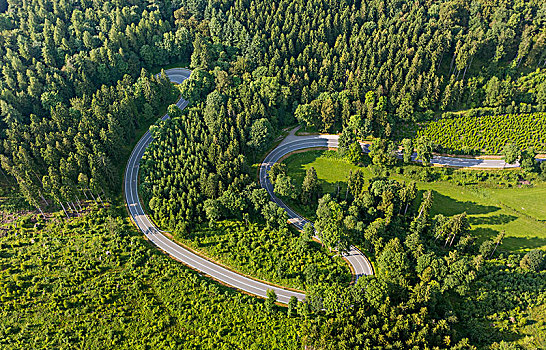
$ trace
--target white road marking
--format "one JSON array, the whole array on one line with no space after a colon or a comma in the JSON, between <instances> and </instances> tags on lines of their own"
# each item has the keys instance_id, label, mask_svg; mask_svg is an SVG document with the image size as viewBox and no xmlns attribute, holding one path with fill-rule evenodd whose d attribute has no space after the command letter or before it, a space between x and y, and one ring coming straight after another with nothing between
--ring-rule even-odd
<instances>
[{"instance_id":1,"label":"white road marking","mask_svg":"<svg viewBox=\"0 0 546 350\"><path fill-rule=\"evenodd\" d=\"M277 287L246 277L216 264L182 247L170 240L155 226L144 212L138 194L138 179L139 163L147 146L152 142L152 135L147 131L138 142L131 154L125 171L125 196L128 209L135 224L156 246L196 270L207 274L213 278L233 287L258 296L265 297L269 288L275 290L279 301L287 304L291 296L295 296L300 300L306 298L304 294ZM271 169L272 165L288 153L299 150L319 147L338 148L338 135L311 135L309 136L292 136L284 141L266 156L260 168L259 177L260 183L268 192L275 203L287 211L289 218L298 229L302 229L308 221L296 213L273 194L273 187L268 178L267 172ZM434 164L478 168L499 168L516 167L520 164L507 164L500 160L467 159L438 156L434 156L431 161ZM357 278L362 275L373 275L373 269L367 258L356 247L352 246L345 257L352 267ZM191 75L191 70L174 68L164 71L172 82L180 83ZM180 99L176 104L181 110L188 106L188 101ZM369 152L367 144L361 143L364 152ZM165 120L170 117L166 115L160 119ZM413 154L411 158L415 160L416 155ZM396 155L401 158L401 152Z\"/></svg>"}]
</instances>

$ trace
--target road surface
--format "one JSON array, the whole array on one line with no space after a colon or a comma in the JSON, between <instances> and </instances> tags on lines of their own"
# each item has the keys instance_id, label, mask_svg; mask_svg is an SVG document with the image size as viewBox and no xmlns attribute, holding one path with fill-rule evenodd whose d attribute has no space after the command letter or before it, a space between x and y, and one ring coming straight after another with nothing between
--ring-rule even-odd
<instances>
[{"instance_id":1,"label":"road surface","mask_svg":"<svg viewBox=\"0 0 546 350\"><path fill-rule=\"evenodd\" d=\"M462 168L487 169L492 169L515 168L519 167L519 163L509 164L500 159L459 158L455 157L434 155L431 160L432 165L457 167ZM314 135L296 136L293 131L290 135L285 138L275 151L281 147L286 147L288 153L306 148L321 147L338 148L338 135ZM369 153L368 144L360 143L365 153ZM413 160L419 162L416 158L415 152L412 157ZM546 161L546 159L537 159L537 161ZM397 157L402 158L400 151Z\"/></svg>"},{"instance_id":2,"label":"road surface","mask_svg":"<svg viewBox=\"0 0 546 350\"><path fill-rule=\"evenodd\" d=\"M302 301L305 297L304 293L289 290L268 284L239 274L206 259L179 245L167 238L161 230L157 228L145 213L138 195L138 180L139 164L147 146L152 142L151 134L147 131L137 144L130 155L125 174L124 184L126 204L131 217L135 224L151 242L174 258L194 269L215 279L226 285L230 286L250 294L266 298L268 289L275 290L279 302L287 304L292 296ZM260 168L260 183L269 193L273 201L287 211L291 223L300 230L308 222L305 218L301 217L274 195L272 184L268 181L267 173L273 164L289 153L300 150L319 147L338 148L338 135L320 135L298 136L291 133L282 143L266 156ZM437 165L445 165L457 167L478 168L502 168L517 167L518 164L510 165L499 159L475 159L434 156L431 163ZM352 247L344 257L352 267L356 278L365 275L373 275L373 270L367 258L356 247ZM191 71L180 68L173 68L165 71L170 80L175 83L180 83L190 77ZM175 104L182 110L189 103L182 98ZM362 144L363 150L368 153L367 144ZM170 116L166 115L161 119L166 120Z\"/></svg>"},{"instance_id":3,"label":"road surface","mask_svg":"<svg viewBox=\"0 0 546 350\"><path fill-rule=\"evenodd\" d=\"M318 135L296 136L295 133L298 129L294 129L276 148L267 155L260 167L260 171L259 178L261 186L266 189L273 201L287 212L290 222L296 227L301 230L305 224L310 222L294 211L274 194L274 188L268 177L268 173L272 166L286 155L293 152L313 148L337 148L339 135ZM459 158L435 155L431 160L431 164L436 165L448 166L466 168L511 168L518 167L519 163L513 164L509 164L500 159ZM356 247L352 246L349 251L344 257L352 267L356 279L363 275L369 275L373 274L373 269L368 259ZM368 144L361 143L361 147L365 153L369 153ZM416 154L414 153L411 159L416 160ZM402 159L402 154L398 152L397 156Z\"/></svg>"},{"instance_id":4,"label":"road surface","mask_svg":"<svg viewBox=\"0 0 546 350\"><path fill-rule=\"evenodd\" d=\"M287 304L293 295L301 301L305 298L305 294L270 285L239 274L212 262L175 243L165 236L163 232L159 229L155 225L145 213L138 194L138 180L139 164L146 148L153 140L150 133L146 132L136 145L130 156L126 169L124 183L126 204L131 217L135 224L153 244L174 258L182 262L188 266L219 281L224 284L254 295L267 298L267 290L271 289L275 291L279 302ZM188 78L191 72L183 69L170 69L165 72L173 82L179 83ZM187 101L180 99L176 104L182 109L187 106ZM170 116L166 115L161 119L166 120Z\"/></svg>"},{"instance_id":5,"label":"road surface","mask_svg":"<svg viewBox=\"0 0 546 350\"><path fill-rule=\"evenodd\" d=\"M290 224L291 223L301 231L305 224L310 222L288 207L282 200L275 196L273 186L269 180L268 173L273 165L286 155L292 152L305 149L320 147L337 148L338 144L337 138L333 135L305 136L299 137L291 134L272 151L266 156L260 167L259 180L262 187L266 189L273 201L287 212ZM344 259L350 264L356 281L360 277L364 275L373 275L373 270L372 265L363 253L355 246L351 246L348 252L343 255ZM320 239L316 235L315 238Z\"/></svg>"}]
</instances>

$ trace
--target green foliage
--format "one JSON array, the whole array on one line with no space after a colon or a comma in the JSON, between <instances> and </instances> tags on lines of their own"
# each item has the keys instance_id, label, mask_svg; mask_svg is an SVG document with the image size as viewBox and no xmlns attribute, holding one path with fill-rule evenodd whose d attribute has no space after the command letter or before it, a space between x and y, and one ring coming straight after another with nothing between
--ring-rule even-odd
<instances>
[{"instance_id":1,"label":"green foliage","mask_svg":"<svg viewBox=\"0 0 546 350\"><path fill-rule=\"evenodd\" d=\"M469 336L472 343L492 344L492 349L498 348L494 344L504 342L506 346L510 345L525 349L540 349L546 345L544 319L546 288L542 282L545 276L544 272L540 273L523 272L518 266L519 255L511 255L507 257L500 257L496 261L485 263L479 274L479 279L474 285L471 293L458 303L457 317L462 317L466 319L466 327L460 328L464 335Z\"/></svg>"},{"instance_id":2,"label":"green foliage","mask_svg":"<svg viewBox=\"0 0 546 350\"><path fill-rule=\"evenodd\" d=\"M318 182L318 179L316 171L313 167L307 168L306 174L301 187L301 200L303 204L307 204L313 202L317 199L318 195L320 192L320 186Z\"/></svg>"},{"instance_id":3,"label":"green foliage","mask_svg":"<svg viewBox=\"0 0 546 350\"><path fill-rule=\"evenodd\" d=\"M338 139L338 146L337 151L341 156L345 156L349 151L350 145L356 142L357 142L354 133L347 128L344 128L341 134Z\"/></svg>"},{"instance_id":4,"label":"green foliage","mask_svg":"<svg viewBox=\"0 0 546 350\"><path fill-rule=\"evenodd\" d=\"M338 246L345 235L343 221L344 216L340 205L331 199L330 195L325 195L319 200L318 204L315 227L322 244L324 244L327 248L331 250L338 247Z\"/></svg>"},{"instance_id":5,"label":"green foliage","mask_svg":"<svg viewBox=\"0 0 546 350\"><path fill-rule=\"evenodd\" d=\"M297 315L298 299L294 296L292 296L289 301L288 308L288 316L291 317L296 317Z\"/></svg>"},{"instance_id":6,"label":"green foliage","mask_svg":"<svg viewBox=\"0 0 546 350\"><path fill-rule=\"evenodd\" d=\"M290 176L280 174L282 175L277 176L275 182L274 189L274 193L282 197L295 198L299 195L296 193L294 182Z\"/></svg>"},{"instance_id":7,"label":"green foliage","mask_svg":"<svg viewBox=\"0 0 546 350\"><path fill-rule=\"evenodd\" d=\"M267 292L267 298L265 304L265 308L268 313L273 313L275 305L276 299L277 301L277 296L274 290L270 289L268 289Z\"/></svg>"},{"instance_id":8,"label":"green foliage","mask_svg":"<svg viewBox=\"0 0 546 350\"><path fill-rule=\"evenodd\" d=\"M349 149L346 155L347 160L353 164L358 165L362 163L364 158L364 154L363 153L362 148L359 142L353 142L349 147Z\"/></svg>"},{"instance_id":9,"label":"green foliage","mask_svg":"<svg viewBox=\"0 0 546 350\"><path fill-rule=\"evenodd\" d=\"M286 166L284 163L278 162L272 166L268 173L269 179L273 185L274 184L275 184L278 177L282 176L286 176Z\"/></svg>"},{"instance_id":10,"label":"green foliage","mask_svg":"<svg viewBox=\"0 0 546 350\"><path fill-rule=\"evenodd\" d=\"M520 262L520 266L525 269L536 272L541 270L545 268L546 260L546 255L544 251L535 249L536 250L532 250L526 254L524 256Z\"/></svg>"},{"instance_id":11,"label":"green foliage","mask_svg":"<svg viewBox=\"0 0 546 350\"><path fill-rule=\"evenodd\" d=\"M267 149L273 131L292 123L294 118L320 131L347 130L341 142L372 134L383 139L371 146L374 164L393 165L395 145L386 140L400 124L429 120L436 110L482 109L498 116L479 118L470 115L432 123L415 143L419 158L428 164L433 143L455 151L498 153L509 141L526 150L520 160L525 169L535 168L532 153L544 151L544 115L546 103L544 71L534 69L545 63L544 8L540 1L428 2L417 5L401 2L319 2L267 1L227 2L191 0L158 2L65 2L25 1L0 15L0 27L2 168L15 178L25 199L36 208L52 201L64 207L86 195L98 199L118 193L117 177L127 146L160 108L173 102L173 89L164 76L153 78L141 69L187 60L196 68L180 89L192 106L185 112L169 111L175 118L150 129L155 139L142 164L142 194L158 224L188 238L204 220L238 219L262 232L262 217L271 232L281 232L290 253L287 261L256 254L261 260L249 269L253 274L261 263L280 279L293 261L305 267L305 280L314 285L309 303L297 303L298 313L306 318L311 310L320 315L305 323L304 342L312 348L357 347L467 347L463 336L485 346L504 339L498 334L489 335L491 321L502 325L517 302L530 307L540 297L536 273L529 272L531 282L510 270L509 277L492 268L479 275L483 261L471 256L475 252L466 217L458 208L494 209L458 203L428 192L423 205L414 209L415 186L383 177L372 179L362 171L352 174L344 195L338 179L328 184L336 198L321 203L318 228L329 247L355 242L371 252L381 270L370 284L377 292L361 285L346 289L323 277L321 264L332 266L326 253L306 265L294 257L310 255L309 228L300 239L276 228L286 226L286 214L251 184L253 176L243 155ZM1 340L14 347L136 347L167 348L182 344L186 347L300 348L292 322L263 306L202 279L161 255L152 253L136 238L92 239L106 235L89 222L75 232L55 227L35 239L54 236L41 246L9 235L1 257L15 262L2 277L4 316ZM427 182L440 175L461 182L481 180L481 175L455 175L425 169L414 174ZM509 295L486 279L498 283L501 278L525 289L523 298L515 290ZM237 226L227 245L243 257L242 249L234 249L244 238ZM433 197L451 211L449 217L433 216ZM26 320L40 319L38 326L24 327L14 323L35 310ZM109 220L104 223L110 236L119 225ZM48 280L33 282L34 273L46 275ZM46 307L49 322L40 317ZM540 212L537 204L526 211ZM81 324L95 333L81 331ZM505 315L493 315L496 307Z\"/></svg>"},{"instance_id":12,"label":"green foliage","mask_svg":"<svg viewBox=\"0 0 546 350\"><path fill-rule=\"evenodd\" d=\"M1 130L3 145L0 156L3 169L16 180L27 202L35 208L44 208L53 201L57 206L67 207L92 191L95 197L112 198L118 194L120 187L119 174L128 151L125 146L133 141L137 133L174 100L177 95L164 75L154 78L143 70L188 58L193 35L184 28L178 31L165 23L171 18L164 4L149 9L146 1L103 1L100 6L88 1L50 2L31 1L23 3L11 2L10 10L0 15L0 26L3 38L0 50L0 65L2 69L0 80ZM80 173L87 177L88 184L77 183ZM0 12L4 12L5 1L0 4Z\"/></svg>"},{"instance_id":13,"label":"green foliage","mask_svg":"<svg viewBox=\"0 0 546 350\"><path fill-rule=\"evenodd\" d=\"M345 262L338 257L333 257L321 248L319 244L312 241L310 236L304 237L293 233L287 229L265 229L260 225L254 224L246 225L242 222L230 221L222 221L209 228L202 228L190 234L186 237L177 237L183 242L226 265L244 273L261 279L304 290L308 287L305 272L308 266L314 266L317 270L316 280L327 284L337 282L343 284L350 282L350 273Z\"/></svg>"},{"instance_id":14,"label":"green foliage","mask_svg":"<svg viewBox=\"0 0 546 350\"><path fill-rule=\"evenodd\" d=\"M518 161L521 155L521 150L517 145L512 143L507 143L502 150L502 153L504 161L509 164L513 164L517 161Z\"/></svg>"},{"instance_id":15,"label":"green foliage","mask_svg":"<svg viewBox=\"0 0 546 350\"><path fill-rule=\"evenodd\" d=\"M288 216L285 210L272 201L268 201L262 209L261 207L261 214L266 223L266 227L269 229L278 228L286 228L288 224Z\"/></svg>"},{"instance_id":16,"label":"green foliage","mask_svg":"<svg viewBox=\"0 0 546 350\"><path fill-rule=\"evenodd\" d=\"M409 163L413 154L414 149L412 140L407 138L406 138L402 140L403 154L403 160L405 163Z\"/></svg>"},{"instance_id":17,"label":"green foliage","mask_svg":"<svg viewBox=\"0 0 546 350\"><path fill-rule=\"evenodd\" d=\"M525 150L521 152L520 160L521 168L528 172L532 172L536 170L538 170L538 165L536 159L536 154L535 149L531 148Z\"/></svg>"},{"instance_id":18,"label":"green foliage","mask_svg":"<svg viewBox=\"0 0 546 350\"><path fill-rule=\"evenodd\" d=\"M316 200L312 203L315 204L321 194L328 193L334 196L339 195L344 195L346 192L346 188L343 183L350 174L350 173L362 168L351 163L345 158L340 157L336 151L308 151L308 152L293 154L281 163L286 168L286 172L293 178L296 184L296 190L303 192L303 181L312 167L317 175L317 193ZM311 207L303 201L287 201L290 206L310 219L314 218L316 209ZM302 184L301 190L299 184Z\"/></svg>"},{"instance_id":19,"label":"green foliage","mask_svg":"<svg viewBox=\"0 0 546 350\"><path fill-rule=\"evenodd\" d=\"M544 181L546 181L546 162L544 161L543 160L540 164L539 168L540 170L540 178Z\"/></svg>"},{"instance_id":20,"label":"green foliage","mask_svg":"<svg viewBox=\"0 0 546 350\"><path fill-rule=\"evenodd\" d=\"M513 144L521 149L533 147L538 152L546 151L546 141L544 137L546 133L546 113L534 113L532 114L515 114L475 117L468 116L449 118L444 118L428 124L426 128L419 131L418 136L427 136L436 144L449 153L463 153L482 152L490 154L499 154L507 144Z\"/></svg>"},{"instance_id":21,"label":"green foliage","mask_svg":"<svg viewBox=\"0 0 546 350\"><path fill-rule=\"evenodd\" d=\"M393 239L387 243L378 259L377 264L378 271L381 275L381 279L390 281L390 282L401 285L407 285L410 271L410 266L408 258L407 258L400 242L398 239Z\"/></svg>"},{"instance_id":22,"label":"green foliage","mask_svg":"<svg viewBox=\"0 0 546 350\"><path fill-rule=\"evenodd\" d=\"M283 313L268 314L264 303L253 297L242 294L201 276L153 248L130 226L120 218L115 219L108 216L107 210L101 209L71 220L49 222L42 230L15 228L0 239L0 290L2 307L0 311L0 348L5 349L38 348L73 348L102 349L107 348L132 349L144 346L154 348L217 349L219 344L236 344L241 347L301 349L301 345L296 336L300 321L287 318ZM123 209L119 208L111 214L119 215Z\"/></svg>"},{"instance_id":23,"label":"green foliage","mask_svg":"<svg viewBox=\"0 0 546 350\"><path fill-rule=\"evenodd\" d=\"M432 190L425 192L419 205L409 209L408 215L392 215L404 207L402 200L412 191L411 186L403 186L394 181L383 179L372 179L366 193L357 196L342 205L350 208L346 211L367 224L355 225L356 237L363 236L363 240L354 239L358 245L362 245L375 262L375 275L360 279L356 285L342 289L335 285L316 284L312 287L307 296L311 310L318 315L304 325L304 343L315 348L334 348L342 344L347 348L370 346L405 346L468 349L495 347L502 341L506 346L520 344L529 349L539 348L544 344L543 323L526 330L527 317L531 318L531 308L543 308L546 295L546 286L540 282L545 273L524 272L517 266L518 256L513 256L507 261L488 260L505 235L501 233L492 241L481 246L478 255L465 213L449 217L429 215L435 200ZM538 251L524 261L543 261L544 251ZM518 341L514 335L524 331L530 335L523 341ZM319 210L326 213L327 208L323 205ZM438 240L439 236L447 237L446 241ZM310 266L309 276L313 272Z\"/></svg>"},{"instance_id":24,"label":"green foliage","mask_svg":"<svg viewBox=\"0 0 546 350\"><path fill-rule=\"evenodd\" d=\"M372 143L369 148L369 156L371 159L373 164L382 166L389 165L393 165L396 161L396 145L392 142L386 139L375 139Z\"/></svg>"},{"instance_id":25,"label":"green foliage","mask_svg":"<svg viewBox=\"0 0 546 350\"><path fill-rule=\"evenodd\" d=\"M260 118L262 119L255 120L252 125L250 131L249 140L248 142L249 146L253 148L259 152L265 150L271 141L273 136L273 128L268 120L264 118Z\"/></svg>"},{"instance_id":26,"label":"green foliage","mask_svg":"<svg viewBox=\"0 0 546 350\"><path fill-rule=\"evenodd\" d=\"M118 173L126 146L136 136L134 130L148 124L159 109L173 102L166 79L162 78L158 89L143 81L138 93L125 88L142 76L141 68L152 69L177 62L192 62L193 76L182 84L181 92L198 111L191 121L205 123L198 130L200 142L206 143L204 129L215 136L218 144L229 164L238 155L267 148L271 131L292 124L295 118L319 131L336 131L345 128L356 137L374 136L388 139L402 125L431 119L436 111L484 108L492 113L513 115L508 123L492 123L485 126L516 125L525 133L512 140L523 148L532 145L538 153L544 149L544 144L529 128L528 124L539 123L534 132L544 134L542 117L526 117L526 113L543 112L546 105L544 64L546 42L543 37L543 8L540 0L477 3L432 1L414 7L405 3L373 1L365 4L358 1L295 3L288 0L268 1L256 0L240 3L193 0L184 2L104 1L99 7L93 2L77 0L62 5L34 0L15 5L0 15L0 29L2 33L0 91L4 161L2 166L16 179L25 198L33 206L43 205L51 199L60 205L77 200L74 193L82 191L77 180L80 173L86 175L93 189L105 188L106 196L114 196L120 188L112 175ZM490 127L483 127L477 133L488 131L506 136L497 146L486 136L486 145L475 135L461 145L457 143L461 130L449 133L449 142L441 142L432 134L433 142L457 149L497 151L513 137ZM172 211L176 215L187 209L177 205ZM212 151L211 156L224 162L218 151Z\"/></svg>"},{"instance_id":27,"label":"green foliage","mask_svg":"<svg viewBox=\"0 0 546 350\"><path fill-rule=\"evenodd\" d=\"M425 136L421 136L415 140L415 147L417 155L416 159L422 161L423 165L427 166L430 165L430 161L432 157L432 153L434 146L432 140Z\"/></svg>"},{"instance_id":28,"label":"green foliage","mask_svg":"<svg viewBox=\"0 0 546 350\"><path fill-rule=\"evenodd\" d=\"M436 198L430 215L442 214L449 216L461 214L466 211L469 222L478 245L505 230L506 238L499 249L504 250L519 251L545 247L546 229L543 221L546 220L546 203L543 199L546 194L545 184L540 180L540 174L530 173L519 169L509 170L490 170L460 169L406 165L392 168L376 174L371 167L355 167L333 156L337 154L332 151L311 151L293 155L283 161L287 164L288 174L295 179L303 179L306 169L316 168L318 181L326 193L336 196L337 191L335 184L340 183L339 199L344 200L353 196L360 200L368 200L367 190L371 179L378 175L385 176L406 183L407 193L403 190L401 195L411 197L410 185L413 181L416 186L413 198L421 198L420 191L432 190ZM309 219L314 220L316 205L303 205L297 201L291 201L289 205ZM399 215L410 213L414 202L407 202L398 210ZM522 178L529 181L530 185L521 185ZM350 196L346 197L348 184ZM541 166L546 169L544 161ZM443 245L447 237L442 242Z\"/></svg>"},{"instance_id":29,"label":"green foliage","mask_svg":"<svg viewBox=\"0 0 546 350\"><path fill-rule=\"evenodd\" d=\"M240 192L251 181L245 158L240 152L245 142L242 137L236 137L230 141L221 142L229 133L220 133L210 134L206 133L201 109L192 109L185 111L184 117L160 122L157 128L152 129L154 141L146 150L141 167L141 181L140 190L146 203L155 198L156 205L150 207L153 217L161 226L172 230L182 226L192 227L206 218L204 202L209 199L221 201L208 203L222 204L223 208L220 214L241 218L242 212L248 205L247 201L240 196ZM217 213L207 218L219 217ZM212 210L213 206L208 205L207 209ZM173 162L173 158L179 161Z\"/></svg>"},{"instance_id":30,"label":"green foliage","mask_svg":"<svg viewBox=\"0 0 546 350\"><path fill-rule=\"evenodd\" d=\"M486 241L485 241L480 245L479 252L482 256L487 257L489 257L492 253L495 247L495 243L489 240L488 240Z\"/></svg>"}]
</instances>

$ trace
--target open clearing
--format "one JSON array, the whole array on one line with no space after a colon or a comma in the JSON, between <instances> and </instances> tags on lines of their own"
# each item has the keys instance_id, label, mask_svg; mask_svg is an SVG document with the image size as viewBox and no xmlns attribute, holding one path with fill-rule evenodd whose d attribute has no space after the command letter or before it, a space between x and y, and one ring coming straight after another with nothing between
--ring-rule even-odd
<instances>
[{"instance_id":1,"label":"open clearing","mask_svg":"<svg viewBox=\"0 0 546 350\"><path fill-rule=\"evenodd\" d=\"M417 181L418 189L422 191L430 189L434 191L435 200L431 211L432 215L441 214L452 216L466 211L470 219L473 234L478 238L479 242L497 235L500 231L505 230L506 234L503 244L504 250L523 251L535 248L546 248L546 184L540 184L530 188L505 188L493 189L477 185L469 186L460 186L447 181L425 182ZM301 186L306 170L311 166L315 168L324 193L335 193L337 189L336 183L341 181L340 192L345 191L346 185L346 179L350 172L361 169L368 179L373 176L370 170L365 167L358 167L343 160L329 157L327 151L310 151L303 153L295 154L284 160L289 175L295 180L296 186ZM289 205L310 219L314 219L313 209L299 205L293 201L287 201ZM401 175L395 174L390 177L400 181L411 181L411 179Z\"/></svg>"}]
</instances>

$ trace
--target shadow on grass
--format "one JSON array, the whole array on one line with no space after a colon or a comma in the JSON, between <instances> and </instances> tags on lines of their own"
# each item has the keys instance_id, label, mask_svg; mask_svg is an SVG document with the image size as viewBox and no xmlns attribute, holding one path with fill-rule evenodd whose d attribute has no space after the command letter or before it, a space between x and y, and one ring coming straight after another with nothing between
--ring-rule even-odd
<instances>
[{"instance_id":1,"label":"shadow on grass","mask_svg":"<svg viewBox=\"0 0 546 350\"><path fill-rule=\"evenodd\" d=\"M487 206L478 204L474 202L468 201L459 201L433 190L434 202L431 212L434 214L442 214L448 216L456 215L465 212L469 215L485 214L497 211L502 208L495 206ZM422 198L423 191L420 191L421 193L418 198Z\"/></svg>"},{"instance_id":2,"label":"shadow on grass","mask_svg":"<svg viewBox=\"0 0 546 350\"><path fill-rule=\"evenodd\" d=\"M537 236L531 237L532 236L526 237L520 237L508 236L503 239L503 244L507 249L516 250L527 250L540 248L546 246L546 239Z\"/></svg>"},{"instance_id":3,"label":"shadow on grass","mask_svg":"<svg viewBox=\"0 0 546 350\"><path fill-rule=\"evenodd\" d=\"M523 237L505 236L499 249L506 251L508 250L513 251L521 251L539 248L546 246L546 239L544 238L533 236L535 237ZM470 230L470 234L478 239L478 244L486 240L491 240L495 238L502 230L501 229L497 230L489 228L477 227Z\"/></svg>"},{"instance_id":4,"label":"shadow on grass","mask_svg":"<svg viewBox=\"0 0 546 350\"><path fill-rule=\"evenodd\" d=\"M499 233L502 230L497 230L489 228L479 227L475 227L477 228L472 228L469 232L471 236L478 238L478 242L482 242L486 240L491 240L495 238Z\"/></svg>"},{"instance_id":5,"label":"shadow on grass","mask_svg":"<svg viewBox=\"0 0 546 350\"><path fill-rule=\"evenodd\" d=\"M498 215L489 216L481 217L470 217L468 222L472 225L497 225L506 224L517 219L518 217L511 215L503 214Z\"/></svg>"}]
</instances>

